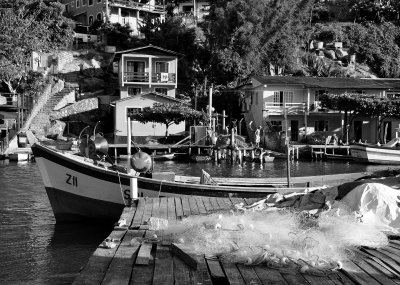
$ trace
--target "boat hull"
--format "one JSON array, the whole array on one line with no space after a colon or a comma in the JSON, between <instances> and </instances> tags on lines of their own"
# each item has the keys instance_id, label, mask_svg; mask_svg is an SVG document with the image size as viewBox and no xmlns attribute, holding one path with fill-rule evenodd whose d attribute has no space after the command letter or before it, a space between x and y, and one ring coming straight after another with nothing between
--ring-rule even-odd
<instances>
[{"instance_id":1,"label":"boat hull","mask_svg":"<svg viewBox=\"0 0 400 285\"><path fill-rule=\"evenodd\" d=\"M396 165L400 165L400 149L384 147L365 145L351 145L350 152L351 155L355 160L366 163L381 164Z\"/></svg>"},{"instance_id":2,"label":"boat hull","mask_svg":"<svg viewBox=\"0 0 400 285\"><path fill-rule=\"evenodd\" d=\"M242 197L246 198L263 197L268 194L277 192L276 188L227 186L196 184L154 179L131 175L108 169L99 165L95 165L93 161L82 157L58 151L46 146L35 144L32 148L37 163L57 222L71 222L79 220L117 220L123 208L131 202L134 196L131 190L137 188L139 197L170 197L186 195L192 195L216 197Z\"/></svg>"}]
</instances>

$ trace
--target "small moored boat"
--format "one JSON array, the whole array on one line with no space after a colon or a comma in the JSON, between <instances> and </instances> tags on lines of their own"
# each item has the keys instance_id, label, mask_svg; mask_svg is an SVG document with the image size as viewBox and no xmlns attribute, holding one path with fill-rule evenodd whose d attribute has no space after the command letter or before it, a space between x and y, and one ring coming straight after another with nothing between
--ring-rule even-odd
<instances>
[{"instance_id":1,"label":"small moored boat","mask_svg":"<svg viewBox=\"0 0 400 285\"><path fill-rule=\"evenodd\" d=\"M350 146L350 153L353 158L357 161L368 163L379 164L400 165L400 138L395 138L386 144L382 145L378 145L362 143L355 144Z\"/></svg>"}]
</instances>

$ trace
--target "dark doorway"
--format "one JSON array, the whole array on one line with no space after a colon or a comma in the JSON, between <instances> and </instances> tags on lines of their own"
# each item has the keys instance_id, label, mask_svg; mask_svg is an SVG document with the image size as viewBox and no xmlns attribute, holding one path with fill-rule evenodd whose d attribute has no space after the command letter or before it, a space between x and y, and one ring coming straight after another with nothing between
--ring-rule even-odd
<instances>
[{"instance_id":1,"label":"dark doorway","mask_svg":"<svg viewBox=\"0 0 400 285\"><path fill-rule=\"evenodd\" d=\"M362 140L362 121L355 121L354 124L354 138L357 143L360 140Z\"/></svg>"},{"instance_id":2,"label":"dark doorway","mask_svg":"<svg viewBox=\"0 0 400 285\"><path fill-rule=\"evenodd\" d=\"M291 120L291 141L298 141L299 131L299 122L296 120Z\"/></svg>"}]
</instances>

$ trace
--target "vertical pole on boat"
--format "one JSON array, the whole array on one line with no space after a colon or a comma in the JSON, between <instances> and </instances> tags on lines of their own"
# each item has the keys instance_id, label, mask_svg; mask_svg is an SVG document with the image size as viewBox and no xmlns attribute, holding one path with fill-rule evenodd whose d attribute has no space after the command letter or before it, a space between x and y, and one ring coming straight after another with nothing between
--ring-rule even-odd
<instances>
[{"instance_id":1,"label":"vertical pole on boat","mask_svg":"<svg viewBox=\"0 0 400 285\"><path fill-rule=\"evenodd\" d=\"M128 163L128 167L130 166L131 152L131 119L128 115L127 120L127 149Z\"/></svg>"},{"instance_id":2,"label":"vertical pole on boat","mask_svg":"<svg viewBox=\"0 0 400 285\"><path fill-rule=\"evenodd\" d=\"M132 199L137 199L138 197L138 193L137 178L130 178L130 190Z\"/></svg>"},{"instance_id":3,"label":"vertical pole on boat","mask_svg":"<svg viewBox=\"0 0 400 285\"><path fill-rule=\"evenodd\" d=\"M284 108L285 126L285 139L287 158L287 184L290 189L290 186L290 149L289 145L288 126L288 117L287 112L288 112L286 107L285 105ZM284 104L286 105L286 103Z\"/></svg>"}]
</instances>

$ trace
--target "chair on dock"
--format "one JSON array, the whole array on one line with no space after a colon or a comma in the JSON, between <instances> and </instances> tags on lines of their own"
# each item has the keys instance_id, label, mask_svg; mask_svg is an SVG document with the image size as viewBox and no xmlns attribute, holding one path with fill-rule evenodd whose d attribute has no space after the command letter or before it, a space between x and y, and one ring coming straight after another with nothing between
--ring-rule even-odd
<instances>
[{"instance_id":1,"label":"chair on dock","mask_svg":"<svg viewBox=\"0 0 400 285\"><path fill-rule=\"evenodd\" d=\"M323 152L322 150L322 146L321 149L318 151L313 151L313 156L317 161L318 155L322 160L323 155L326 155L326 145L329 145L332 138L332 136L328 136L325 141L324 150Z\"/></svg>"}]
</instances>

